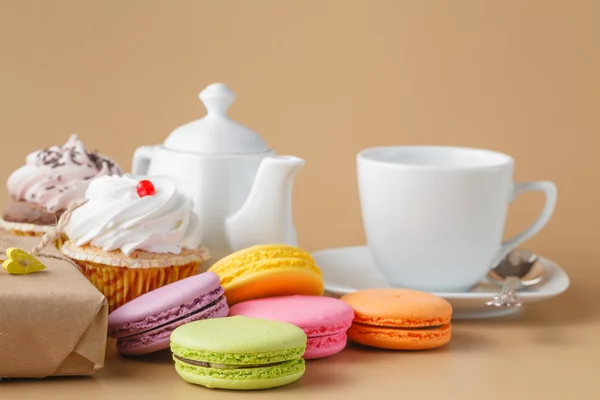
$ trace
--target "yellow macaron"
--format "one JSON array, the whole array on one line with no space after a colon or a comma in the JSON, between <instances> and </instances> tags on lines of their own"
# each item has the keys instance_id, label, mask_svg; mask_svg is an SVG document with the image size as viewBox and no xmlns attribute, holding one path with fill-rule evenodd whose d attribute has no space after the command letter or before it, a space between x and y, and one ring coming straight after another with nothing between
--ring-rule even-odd
<instances>
[{"instance_id":1,"label":"yellow macaron","mask_svg":"<svg viewBox=\"0 0 600 400\"><path fill-rule=\"evenodd\" d=\"M290 295L323 295L323 281L321 272L311 255L305 251L297 247L286 245L272 244L270 245L259 245L247 248L231 254L212 265L209 270L220 276L221 285L225 290L225 295L230 306L244 301L260 298Z\"/></svg>"}]
</instances>

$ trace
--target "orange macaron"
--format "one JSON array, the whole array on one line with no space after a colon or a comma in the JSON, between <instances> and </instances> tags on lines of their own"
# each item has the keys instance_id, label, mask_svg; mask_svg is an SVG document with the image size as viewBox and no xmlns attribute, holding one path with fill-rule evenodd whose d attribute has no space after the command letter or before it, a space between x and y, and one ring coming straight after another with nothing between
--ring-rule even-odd
<instances>
[{"instance_id":1,"label":"orange macaron","mask_svg":"<svg viewBox=\"0 0 600 400\"><path fill-rule=\"evenodd\" d=\"M341 299L350 305L354 310L355 318L347 334L350 340L363 345L380 348L399 350L424 350L440 347L448 343L451 338L451 327L452 307L448 301L435 295L419 291L406 289L367 289L342 296Z\"/></svg>"}]
</instances>

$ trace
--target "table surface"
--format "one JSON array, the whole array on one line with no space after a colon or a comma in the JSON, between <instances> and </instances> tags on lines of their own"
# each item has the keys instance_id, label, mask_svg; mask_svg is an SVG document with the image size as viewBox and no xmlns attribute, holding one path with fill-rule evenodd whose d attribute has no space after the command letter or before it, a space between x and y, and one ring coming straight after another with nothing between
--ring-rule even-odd
<instances>
[{"instance_id":1,"label":"table surface","mask_svg":"<svg viewBox=\"0 0 600 400\"><path fill-rule=\"evenodd\" d=\"M591 398L596 397L600 368L600 270L591 264L589 268L567 269L571 279L570 289L558 297L528 307L517 315L495 319L453 322L453 338L444 348L420 352L403 352L369 349L350 344L343 352L326 359L308 361L306 373L299 381L284 387L264 391L244 392L213 390L185 383L176 374L168 351L134 359L128 359L117 355L112 339L108 344L105 367L92 377L13 380L0 382L0 399L145 399L197 399L209 396L211 400L251 398L276 399L283 395L288 399L299 399L366 398L374 396L384 399L458 398L463 399L539 399Z\"/></svg>"}]
</instances>

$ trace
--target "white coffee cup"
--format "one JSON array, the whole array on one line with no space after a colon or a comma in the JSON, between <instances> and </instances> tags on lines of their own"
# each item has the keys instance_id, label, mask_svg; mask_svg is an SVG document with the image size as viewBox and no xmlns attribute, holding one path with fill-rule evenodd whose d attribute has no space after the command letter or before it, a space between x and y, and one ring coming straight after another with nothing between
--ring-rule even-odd
<instances>
[{"instance_id":1,"label":"white coffee cup","mask_svg":"<svg viewBox=\"0 0 600 400\"><path fill-rule=\"evenodd\" d=\"M508 155L483 149L437 146L399 146L372 148L360 152L357 157L358 180L363 222L368 246L377 267L391 286L409 288L432 292L465 292L480 282L493 267L510 251L540 231L553 215L558 191L553 183L546 181L513 183L514 160ZM527 191L545 192L546 202L538 219L521 233L504 242L502 241L508 207L515 197Z\"/></svg>"}]
</instances>

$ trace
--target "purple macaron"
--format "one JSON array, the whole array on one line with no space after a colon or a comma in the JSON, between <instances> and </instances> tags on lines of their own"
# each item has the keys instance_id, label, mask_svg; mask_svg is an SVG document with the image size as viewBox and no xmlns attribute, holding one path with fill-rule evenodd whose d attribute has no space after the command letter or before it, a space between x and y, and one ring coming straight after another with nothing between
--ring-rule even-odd
<instances>
[{"instance_id":1,"label":"purple macaron","mask_svg":"<svg viewBox=\"0 0 600 400\"><path fill-rule=\"evenodd\" d=\"M108 316L108 335L117 339L117 350L124 355L142 355L165 349L169 347L171 332L179 326L193 321L210 318L224 317L228 315L229 309L218 275L212 272L206 272L170 284L159 288L140 296L118 308Z\"/></svg>"}]
</instances>

